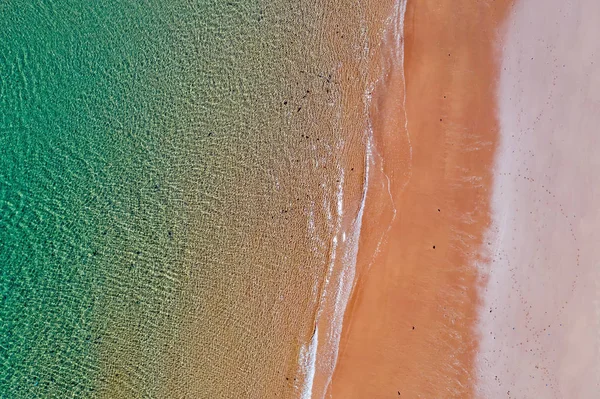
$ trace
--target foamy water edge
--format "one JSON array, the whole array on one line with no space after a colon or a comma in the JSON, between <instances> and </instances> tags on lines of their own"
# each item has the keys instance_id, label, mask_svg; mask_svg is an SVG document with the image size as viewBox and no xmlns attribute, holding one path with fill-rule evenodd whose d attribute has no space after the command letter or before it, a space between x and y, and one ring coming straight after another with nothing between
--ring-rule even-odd
<instances>
[{"instance_id":1,"label":"foamy water edge","mask_svg":"<svg viewBox=\"0 0 600 399\"><path fill-rule=\"evenodd\" d=\"M366 134L363 190L358 212L348 231L342 230L341 224L344 213L343 186L345 169L339 167L339 175L337 191L336 222L336 228L332 240L328 268L323 291L319 299L315 323L315 329L310 341L302 346L299 359L300 374L303 375L303 384L299 389L301 399L311 399L314 395L318 398L323 398L328 390L336 366L345 312L355 284L356 264L359 247L359 242L365 205L369 187L369 177L371 173L371 165L375 163L374 156L373 131L369 122ZM404 19L408 0L397 0L394 6L394 10L386 24L394 30L395 59L399 61L404 85L404 96L405 128L410 149L410 157L412 160L412 148L408 131L408 122L406 118L406 85L404 81ZM332 320L327 329L326 334L327 340L323 342L318 339L319 331L318 326L326 299L331 291L335 291L335 299ZM321 373L327 373L327 381L322 392L313 392L314 379L318 369ZM342 243L342 269L338 276L333 275L340 239ZM366 114L370 105L370 95L368 91L364 93ZM328 204L324 203L324 208L328 214L328 219L332 219ZM387 179L388 191L393 202L390 185L389 177L384 173ZM309 228L314 225L314 221L309 221ZM397 215L394 207L393 218ZM381 239L377 246L378 250Z\"/></svg>"}]
</instances>

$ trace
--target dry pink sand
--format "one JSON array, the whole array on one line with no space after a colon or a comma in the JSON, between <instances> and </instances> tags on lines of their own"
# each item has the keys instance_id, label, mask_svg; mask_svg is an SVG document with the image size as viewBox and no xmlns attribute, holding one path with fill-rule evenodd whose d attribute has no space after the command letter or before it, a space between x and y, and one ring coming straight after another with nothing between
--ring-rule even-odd
<instances>
[{"instance_id":1,"label":"dry pink sand","mask_svg":"<svg viewBox=\"0 0 600 399\"><path fill-rule=\"evenodd\" d=\"M489 272L480 319L481 344L477 359L478 398L600 398L600 21L600 0L521 0L516 3L506 23L498 98L501 139L496 161L493 200L494 224L486 244L491 263L481 266Z\"/></svg>"}]
</instances>

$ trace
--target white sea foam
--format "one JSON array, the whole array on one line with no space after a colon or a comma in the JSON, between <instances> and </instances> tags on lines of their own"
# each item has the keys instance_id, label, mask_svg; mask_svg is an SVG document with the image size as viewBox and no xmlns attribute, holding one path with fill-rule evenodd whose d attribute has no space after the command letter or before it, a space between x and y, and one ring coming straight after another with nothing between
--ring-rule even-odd
<instances>
[{"instance_id":1,"label":"white sea foam","mask_svg":"<svg viewBox=\"0 0 600 399\"><path fill-rule=\"evenodd\" d=\"M312 393L312 389L316 368L316 361L318 342L318 325L314 332L310 343L302 347L300 354L300 362L301 368L304 372L304 382L301 391L300 399L311 399Z\"/></svg>"},{"instance_id":2,"label":"white sea foam","mask_svg":"<svg viewBox=\"0 0 600 399\"><path fill-rule=\"evenodd\" d=\"M327 388L322 392L313 392L314 376L316 372L325 373L329 382L335 366L345 310L353 287L357 252L363 213L368 187L369 171L372 160L371 138L369 138L365 154L365 177L360 205L355 219L347 230L342 230L342 223L344 215L344 184L345 174L342 167L338 167L338 178L335 192L336 198L335 212L331 212L331 207L329 201L324 201L323 205L329 221L333 223L331 227L333 235L331 239L327 269L320 298L318 300L315 322L316 326L320 325L325 310L332 305L333 311L326 330L322 334L323 339L320 343L317 337L320 331L316 328L311 343L302 349L299 361L301 372L304 377L304 384L300 391L302 399L316 397L323 397ZM336 265L341 256L342 265L341 270L336 271Z\"/></svg>"},{"instance_id":3,"label":"white sea foam","mask_svg":"<svg viewBox=\"0 0 600 399\"><path fill-rule=\"evenodd\" d=\"M315 322L317 327L323 316L325 307L333 300L333 312L326 330L322 333L325 340L318 341L319 330L316 326L311 342L302 349L299 362L304 381L300 394L301 399L324 398L336 366L344 317L347 305L355 283L356 264L365 205L370 182L371 168L375 163L375 149L373 143L373 133L369 124L365 137L365 148L363 189L357 215L346 231L341 228L344 215L344 194L343 190L345 174L343 168L338 164L338 183L336 189L336 203L335 214L331 209L329 200L324 196L323 207L330 225L332 235L329 256L329 260L321 296L318 300ZM388 24L394 31L395 42L394 47L396 58L402 69L402 78L404 82L404 45L403 41L404 19L406 8L406 0L398 0L395 5L394 12ZM326 375L326 382L322 392L314 392L313 387L316 372ZM368 116L370 95L368 89L365 95L365 116ZM341 251L341 268L337 274L335 269L339 251ZM384 173L387 179L389 195L392 202L389 177ZM336 150L341 150L344 142L339 142ZM368 52L368 44L364 44L365 57ZM405 129L408 136L408 124L405 117ZM412 146L409 154L412 161ZM394 217L397 212L394 207ZM324 182L323 189L327 188ZM408 142L410 146L410 136Z\"/></svg>"},{"instance_id":4,"label":"white sea foam","mask_svg":"<svg viewBox=\"0 0 600 399\"><path fill-rule=\"evenodd\" d=\"M354 286L355 281L356 263L359 246L359 241L362 224L363 215L369 186L370 166L372 162L372 138L368 136L365 154L365 167L363 189L359 210L356 217L349 230L349 238L345 244L346 249L343 255L342 268L339 279L334 307L333 318L328 336L330 341L329 353L325 354L330 358L327 362L328 366L328 375L323 394L320 396L323 397L329 386L337 361L340 341L346 307Z\"/></svg>"}]
</instances>

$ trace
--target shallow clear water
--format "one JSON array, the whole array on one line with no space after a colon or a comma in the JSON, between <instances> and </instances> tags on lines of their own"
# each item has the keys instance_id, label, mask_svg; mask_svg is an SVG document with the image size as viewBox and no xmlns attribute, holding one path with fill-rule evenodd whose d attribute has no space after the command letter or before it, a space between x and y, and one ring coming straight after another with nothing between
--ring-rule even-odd
<instances>
[{"instance_id":1,"label":"shallow clear water","mask_svg":"<svg viewBox=\"0 0 600 399\"><path fill-rule=\"evenodd\" d=\"M283 4L259 1L147 2L11 1L0 4L0 294L0 398L71 397L259 397L273 388L284 396L296 395L297 352L312 332L316 299L327 262L333 224L326 215L336 209L337 178L361 145L362 126L344 126L341 119L351 100L344 99L339 79L342 55L361 53L360 20L347 18L346 43L334 53L328 35L346 15L360 15L342 5L308 1ZM362 178L358 173L345 179L357 189ZM351 165L362 171L361 161Z\"/></svg>"}]
</instances>

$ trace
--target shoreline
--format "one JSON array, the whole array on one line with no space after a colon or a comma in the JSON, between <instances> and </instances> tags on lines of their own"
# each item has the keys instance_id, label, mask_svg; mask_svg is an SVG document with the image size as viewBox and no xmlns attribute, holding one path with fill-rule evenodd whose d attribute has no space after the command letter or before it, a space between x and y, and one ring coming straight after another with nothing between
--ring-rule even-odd
<instances>
[{"instance_id":1,"label":"shoreline","mask_svg":"<svg viewBox=\"0 0 600 399\"><path fill-rule=\"evenodd\" d=\"M373 397L392 394L437 396L451 392L453 397L473 396L473 365L477 340L474 330L481 280L474 263L490 218L489 207L492 165L498 132L496 120L483 115L495 111L493 84L497 70L494 55L495 28L502 20L510 1L488 7L459 4L435 6L430 2L408 3L404 33L388 29L376 63L383 73L375 85L369 109L373 130L375 165L379 162L380 170L375 169L366 200L358 251L354 287L345 313L337 363L325 397ZM407 2L396 1L391 20L398 16ZM460 26L456 21L465 19L474 23Z\"/></svg>"},{"instance_id":2,"label":"shoreline","mask_svg":"<svg viewBox=\"0 0 600 399\"><path fill-rule=\"evenodd\" d=\"M298 362L302 383L295 386L301 398L323 398L329 388L338 357L344 320L348 304L357 281L356 275L359 271L356 267L359 244L363 231L363 216L367 198L388 196L388 186L382 187L378 178L383 171L381 157L374 147L374 138L368 116L370 96L372 90L373 72L379 70L372 65L380 61L372 56L378 52L385 25L389 24L389 10L392 6L393 0L383 4L378 4L376 8L370 8L371 13L363 14L362 27L365 35L363 53L359 58L346 58L340 69L340 81L345 87L344 102L346 117L344 128L351 132L358 126L363 126L361 153L353 160L340 171L340 188L336 213L337 227L330 246L330 266L327 272L317 305L313 334L301 346ZM355 183L349 183L350 194L357 192L361 196L357 198L348 197L345 177L354 177ZM360 191L356 189L356 172L354 168L358 165L362 165ZM375 180L375 185L370 181Z\"/></svg>"}]
</instances>

